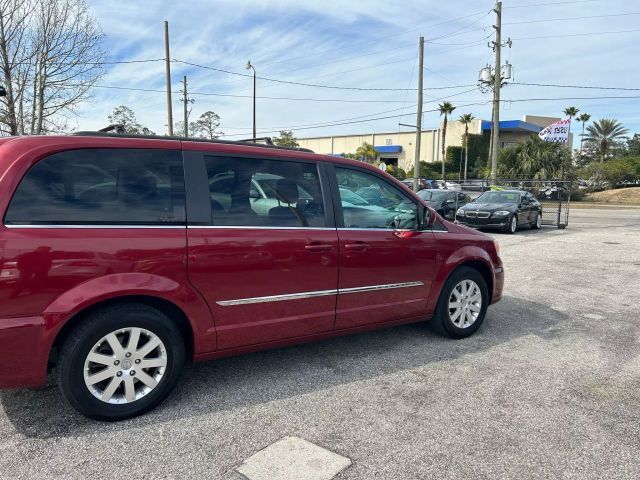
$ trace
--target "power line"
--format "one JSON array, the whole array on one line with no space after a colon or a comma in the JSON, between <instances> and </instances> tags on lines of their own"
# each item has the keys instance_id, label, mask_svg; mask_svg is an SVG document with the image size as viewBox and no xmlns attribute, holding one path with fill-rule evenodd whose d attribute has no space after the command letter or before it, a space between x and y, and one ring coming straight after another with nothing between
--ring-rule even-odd
<instances>
[{"instance_id":1,"label":"power line","mask_svg":"<svg viewBox=\"0 0 640 480\"><path fill-rule=\"evenodd\" d=\"M295 128L297 130L304 130L316 128L321 128L351 124L363 123L387 119L404 117L405 116L416 116L416 111L411 113L385 116L353 121L337 122L307 127ZM246 133L223 135L225 137L246 136ZM466 106L486 104L488 102L477 102L469 104L461 105L459 106ZM271 131L261 131L257 134L277 133L281 130L273 130ZM437 109L424 110L423 113L436 112L439 110ZM289 127L281 127L285 129L289 129Z\"/></svg>"},{"instance_id":2,"label":"power line","mask_svg":"<svg viewBox=\"0 0 640 480\"><path fill-rule=\"evenodd\" d=\"M83 62L81 65L91 65L96 66L107 65L130 64L150 63L164 61L164 58L157 59L138 59L122 61L113 61L91 62ZM80 65L80 64L72 62L60 63L56 63L52 63L57 66L67 66ZM35 62L17 62L11 65L33 65Z\"/></svg>"},{"instance_id":3,"label":"power line","mask_svg":"<svg viewBox=\"0 0 640 480\"><path fill-rule=\"evenodd\" d=\"M398 111L404 111L406 104L403 107L379 112L375 112L370 114L352 117L330 121L333 122L339 122L353 120L375 116ZM291 125L276 127L277 126L263 127L267 128L298 129L296 128L303 127L322 125L327 122L322 122L314 124ZM473 89L440 98L431 100L424 103L435 103L439 101L459 95L465 94L475 90L475 88ZM223 128L227 128L242 130L251 130L247 127L234 127L226 126ZM414 108L417 106L415 104L408 108Z\"/></svg>"},{"instance_id":4,"label":"power line","mask_svg":"<svg viewBox=\"0 0 640 480\"><path fill-rule=\"evenodd\" d=\"M397 88L384 88L376 87L372 88L366 87L352 87L332 85L315 84L309 83L285 80L259 76L256 78L267 81L278 83L294 85L317 88L332 89L358 91L417 91L417 89ZM254 77L251 75L245 74L209 66L202 65L177 59L171 61L196 67L244 77ZM456 85L458 86L436 87L430 87L429 90L437 90L461 87L465 87L465 85Z\"/></svg>"},{"instance_id":5,"label":"power line","mask_svg":"<svg viewBox=\"0 0 640 480\"><path fill-rule=\"evenodd\" d=\"M404 100L369 100L347 99L315 98L293 97L285 97L257 96L258 99L275 100L300 101L327 102L358 103L403 103ZM106 89L110 89L128 91L135 91L155 93L166 93L165 90L107 85L94 85L91 87ZM222 94L207 92L200 92L194 91L189 93L191 95L238 98L253 98L253 95ZM476 84L468 84L466 85L460 85L444 87L432 87L432 89L445 90L443 89L467 88ZM78 86L72 84L68 84L64 86L73 87ZM453 94L456 95L467 93L466 91ZM181 93L181 91L172 91L172 93Z\"/></svg>"},{"instance_id":6,"label":"power line","mask_svg":"<svg viewBox=\"0 0 640 480\"><path fill-rule=\"evenodd\" d=\"M391 34L383 36L370 38L362 41L368 44L389 38L396 38L399 36L427 28L431 28L475 16L482 15L481 19L488 14L486 10L481 11L477 11L469 14L438 22L424 25L410 29L403 30L401 33L395 32ZM290 62L291 60L302 59L307 59L309 55L302 55L304 56L291 57L270 62L262 63L263 66L286 62ZM353 43L342 47L335 48L312 53L316 54L325 53L334 53L346 49L353 49Z\"/></svg>"},{"instance_id":7,"label":"power line","mask_svg":"<svg viewBox=\"0 0 640 480\"><path fill-rule=\"evenodd\" d=\"M544 98L505 99L499 100L503 103L511 102L544 101L575 100L619 99L633 99L640 98L640 96L612 96L590 97L566 97ZM305 127L299 127L294 129L299 130L306 130L316 128L324 128L334 126L338 126L350 124L364 123L381 120L416 115L416 111L412 113L384 116L351 121L341 121ZM491 101L485 101L479 102L475 101L471 103L460 104L457 106L465 107L477 105L486 105ZM260 131L259 134L277 133L281 130ZM223 135L226 137L246 136L246 133ZM438 109L425 110L424 113L438 111ZM295 127L279 127L282 129L292 129Z\"/></svg>"},{"instance_id":8,"label":"power line","mask_svg":"<svg viewBox=\"0 0 640 480\"><path fill-rule=\"evenodd\" d=\"M627 12L629 13L609 14L588 16L574 17L567 17L546 19L509 22L504 23L504 25L532 24L533 23L542 23L558 21L577 20L586 19L603 18L612 17L627 16L640 15L640 12Z\"/></svg>"},{"instance_id":9,"label":"power line","mask_svg":"<svg viewBox=\"0 0 640 480\"><path fill-rule=\"evenodd\" d=\"M524 40L538 39L557 38L587 36L600 35L629 33L640 32L640 29L633 29L631 30L608 31L598 32L589 32L570 34L563 34L543 36L535 36L512 38L517 41Z\"/></svg>"},{"instance_id":10,"label":"power line","mask_svg":"<svg viewBox=\"0 0 640 480\"><path fill-rule=\"evenodd\" d=\"M543 6L552 6L568 4L577 4L592 3L602 1L600 0L573 0L571 1L564 1L554 2L540 3L520 5L516 5L504 6L503 9L511 9L532 7Z\"/></svg>"},{"instance_id":11,"label":"power line","mask_svg":"<svg viewBox=\"0 0 640 480\"><path fill-rule=\"evenodd\" d=\"M544 87L567 88L584 89L607 90L637 91L640 91L640 88L626 87L620 87L598 86L572 85L549 84L537 83L515 82L509 82L509 85L516 85L535 86Z\"/></svg>"},{"instance_id":12,"label":"power line","mask_svg":"<svg viewBox=\"0 0 640 480\"><path fill-rule=\"evenodd\" d=\"M635 99L640 98L640 95L636 95L634 96L608 96L586 97L565 97L543 98L536 98L514 99L506 99L500 101L509 102L516 102L539 101L548 101L571 100L592 100L615 99Z\"/></svg>"}]
</instances>

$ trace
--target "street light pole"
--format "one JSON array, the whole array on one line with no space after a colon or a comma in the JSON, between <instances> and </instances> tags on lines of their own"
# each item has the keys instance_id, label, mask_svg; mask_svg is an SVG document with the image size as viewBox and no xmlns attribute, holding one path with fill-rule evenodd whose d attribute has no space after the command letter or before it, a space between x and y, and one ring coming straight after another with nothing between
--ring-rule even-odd
<instances>
[{"instance_id":1,"label":"street light pole","mask_svg":"<svg viewBox=\"0 0 640 480\"><path fill-rule=\"evenodd\" d=\"M253 138L255 141L256 135L256 71L250 61L248 61L246 67L246 69L252 69L253 71Z\"/></svg>"}]
</instances>

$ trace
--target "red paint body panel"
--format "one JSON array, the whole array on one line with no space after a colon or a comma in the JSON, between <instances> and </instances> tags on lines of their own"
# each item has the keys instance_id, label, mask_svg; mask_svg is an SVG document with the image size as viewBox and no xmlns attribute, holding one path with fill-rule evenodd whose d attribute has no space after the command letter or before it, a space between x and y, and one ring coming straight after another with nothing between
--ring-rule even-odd
<instances>
[{"instance_id":1,"label":"red paint body panel","mask_svg":"<svg viewBox=\"0 0 640 480\"><path fill-rule=\"evenodd\" d=\"M193 332L195 360L213 358L421 320L432 316L441 287L454 268L467 261L483 262L492 278L492 303L500 299L503 282L502 265L490 236L443 221L450 232L352 231L336 229L168 228L52 228L0 227L0 387L38 386L44 384L51 347L60 331L73 316L101 301L135 295L154 297L171 303L184 312ZM366 168L393 181L392 177L364 163L292 150L276 150L265 147L152 139L75 136L1 139L0 144L0 213L2 217L23 175L41 158L67 149L96 148L180 149L240 155L323 161ZM331 292L324 295L288 301L222 306L220 301L319 291ZM339 289L405 282L423 282L422 286L340 295L330 293ZM369 247L364 251L346 251L344 244L364 241ZM329 246L325 251L311 251L305 246L318 243ZM400 185L407 195L422 203L407 187Z\"/></svg>"},{"instance_id":2,"label":"red paint body panel","mask_svg":"<svg viewBox=\"0 0 640 480\"><path fill-rule=\"evenodd\" d=\"M0 318L0 388L33 387L44 385L46 378L46 364L49 351L44 343L44 320L40 317Z\"/></svg>"},{"instance_id":3,"label":"red paint body panel","mask_svg":"<svg viewBox=\"0 0 640 480\"><path fill-rule=\"evenodd\" d=\"M416 232L385 230L345 230L338 230L340 241L340 289L356 288L371 285L384 285L411 282L423 282L420 286L343 294L338 297L336 316L336 329L350 328L371 323L379 323L425 315L436 261L436 244L433 233L429 231ZM363 250L346 248L351 245L362 245Z\"/></svg>"},{"instance_id":4,"label":"red paint body panel","mask_svg":"<svg viewBox=\"0 0 640 480\"><path fill-rule=\"evenodd\" d=\"M190 280L208 302L213 312L218 333L218 348L224 349L329 331L334 328L336 294L287 301L221 306L215 302L306 292L335 290L338 282L338 243L335 229L319 230L310 229L268 230L246 228L189 228L189 272ZM304 248L313 244L322 244L331 248L326 251L310 251Z\"/></svg>"}]
</instances>

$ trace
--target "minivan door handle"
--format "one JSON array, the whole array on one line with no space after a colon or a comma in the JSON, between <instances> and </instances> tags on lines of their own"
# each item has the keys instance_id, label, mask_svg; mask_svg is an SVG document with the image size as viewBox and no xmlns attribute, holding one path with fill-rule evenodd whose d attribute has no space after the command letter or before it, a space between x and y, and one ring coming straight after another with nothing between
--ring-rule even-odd
<instances>
[{"instance_id":1,"label":"minivan door handle","mask_svg":"<svg viewBox=\"0 0 640 480\"><path fill-rule=\"evenodd\" d=\"M305 250L312 252L323 252L330 251L333 249L333 245L331 244L315 243L316 242L305 245Z\"/></svg>"},{"instance_id":2,"label":"minivan door handle","mask_svg":"<svg viewBox=\"0 0 640 480\"><path fill-rule=\"evenodd\" d=\"M355 243L350 243L344 244L344 246L345 250L354 251L365 251L370 246L366 243L364 242L353 242Z\"/></svg>"}]
</instances>

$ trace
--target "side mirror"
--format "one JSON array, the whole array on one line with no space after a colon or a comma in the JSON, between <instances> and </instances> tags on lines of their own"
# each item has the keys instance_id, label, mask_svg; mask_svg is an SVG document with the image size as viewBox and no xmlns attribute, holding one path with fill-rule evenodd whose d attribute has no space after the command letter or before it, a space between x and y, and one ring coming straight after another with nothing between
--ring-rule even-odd
<instances>
[{"instance_id":1,"label":"side mirror","mask_svg":"<svg viewBox=\"0 0 640 480\"><path fill-rule=\"evenodd\" d=\"M431 229L435 221L436 215L434 210L427 206L422 206L420 213L420 218L422 229Z\"/></svg>"}]
</instances>

